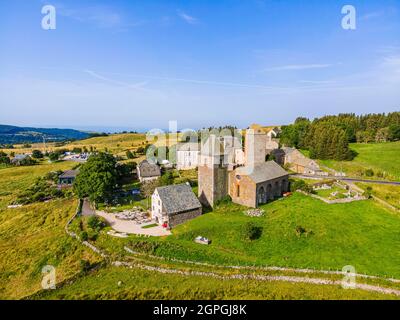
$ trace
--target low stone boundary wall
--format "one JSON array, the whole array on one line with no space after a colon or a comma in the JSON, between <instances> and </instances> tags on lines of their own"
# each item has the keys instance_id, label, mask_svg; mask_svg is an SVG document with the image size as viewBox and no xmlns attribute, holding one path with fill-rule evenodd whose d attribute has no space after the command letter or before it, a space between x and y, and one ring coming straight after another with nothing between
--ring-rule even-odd
<instances>
[{"instance_id":1,"label":"low stone boundary wall","mask_svg":"<svg viewBox=\"0 0 400 320\"><path fill-rule=\"evenodd\" d=\"M304 191L300 190L297 190L297 192L299 192L303 194L322 201L328 204L350 203L352 202L366 200L367 198L363 196L354 197L350 198L337 199L333 200L329 200L317 195L308 193Z\"/></svg>"}]
</instances>

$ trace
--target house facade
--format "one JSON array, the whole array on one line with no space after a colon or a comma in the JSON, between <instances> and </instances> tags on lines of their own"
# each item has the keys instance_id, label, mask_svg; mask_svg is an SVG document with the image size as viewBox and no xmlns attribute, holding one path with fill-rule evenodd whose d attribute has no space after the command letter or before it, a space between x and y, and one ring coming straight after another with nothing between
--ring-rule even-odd
<instances>
[{"instance_id":1,"label":"house facade","mask_svg":"<svg viewBox=\"0 0 400 320\"><path fill-rule=\"evenodd\" d=\"M186 143L181 143L177 145L176 152L176 168L179 170L188 170L197 168L199 161L199 157L200 153L199 148L199 143L188 142Z\"/></svg>"},{"instance_id":2,"label":"house facade","mask_svg":"<svg viewBox=\"0 0 400 320\"><path fill-rule=\"evenodd\" d=\"M298 150L294 148L282 148L285 154L284 159L284 164L287 165L293 171L300 174L311 175L319 175L323 176L329 173L322 171L320 167L315 160L309 159Z\"/></svg>"},{"instance_id":3,"label":"house facade","mask_svg":"<svg viewBox=\"0 0 400 320\"><path fill-rule=\"evenodd\" d=\"M196 218L202 214L202 206L198 199L188 184L182 184L178 185L172 185L156 188L152 196L152 205L151 209L152 219L157 223L166 227L172 228L189 220Z\"/></svg>"},{"instance_id":4,"label":"house facade","mask_svg":"<svg viewBox=\"0 0 400 320\"><path fill-rule=\"evenodd\" d=\"M58 188L60 189L72 187L77 175L79 174L79 170L68 170L61 174L58 178Z\"/></svg>"}]
</instances>

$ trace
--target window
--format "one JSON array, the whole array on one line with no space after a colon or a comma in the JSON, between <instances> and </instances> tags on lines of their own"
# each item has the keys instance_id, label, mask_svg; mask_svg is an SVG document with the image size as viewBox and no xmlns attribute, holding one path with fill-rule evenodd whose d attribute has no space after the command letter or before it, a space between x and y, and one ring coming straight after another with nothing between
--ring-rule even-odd
<instances>
[{"instance_id":1,"label":"window","mask_svg":"<svg viewBox=\"0 0 400 320\"><path fill-rule=\"evenodd\" d=\"M240 197L240 185L237 185L236 194L237 197Z\"/></svg>"}]
</instances>

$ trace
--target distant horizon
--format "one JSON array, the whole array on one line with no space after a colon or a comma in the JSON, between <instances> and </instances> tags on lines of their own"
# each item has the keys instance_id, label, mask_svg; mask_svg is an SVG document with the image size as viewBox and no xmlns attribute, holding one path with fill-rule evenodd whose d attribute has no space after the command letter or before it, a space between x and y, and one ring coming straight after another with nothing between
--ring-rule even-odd
<instances>
[{"instance_id":1,"label":"distant horizon","mask_svg":"<svg viewBox=\"0 0 400 320\"><path fill-rule=\"evenodd\" d=\"M160 129L165 132L169 132L168 121L164 127L147 127L121 126L93 125L64 125L34 124L24 124L6 123L0 122L0 125L4 125L20 127L24 128L28 127L32 128L55 129L71 129L89 133L113 133L130 132L134 131L140 133L146 133L153 129ZM323 114L321 116L311 117L300 113L297 117L291 121L286 123L254 121L245 125L237 125L233 123L226 123L217 125L210 123L206 125L202 125L197 127L192 127L181 125L178 121L178 132L187 129L199 130L203 128L226 126L233 126L239 129L243 129L247 128L253 124L257 124L266 127L279 126L283 126L291 124L299 117L303 117L308 118L311 122L312 120L326 116L333 116L341 114L354 114L358 116L369 114L386 114L396 112L400 112L400 105L398 108L385 112L370 112L366 113L362 112L351 112L353 111L346 112Z\"/></svg>"}]
</instances>

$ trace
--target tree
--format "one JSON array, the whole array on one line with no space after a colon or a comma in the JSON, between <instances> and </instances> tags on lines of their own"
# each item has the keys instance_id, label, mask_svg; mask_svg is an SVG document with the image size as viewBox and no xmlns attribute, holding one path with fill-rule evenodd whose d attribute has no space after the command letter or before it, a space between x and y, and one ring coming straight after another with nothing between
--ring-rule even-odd
<instances>
[{"instance_id":1,"label":"tree","mask_svg":"<svg viewBox=\"0 0 400 320\"><path fill-rule=\"evenodd\" d=\"M174 183L174 179L173 174L171 171L166 171L165 174L160 177L160 185L164 186L171 185Z\"/></svg>"},{"instance_id":2,"label":"tree","mask_svg":"<svg viewBox=\"0 0 400 320\"><path fill-rule=\"evenodd\" d=\"M60 155L59 152L51 152L49 155L49 159L51 162L55 162L59 160Z\"/></svg>"},{"instance_id":3,"label":"tree","mask_svg":"<svg viewBox=\"0 0 400 320\"><path fill-rule=\"evenodd\" d=\"M393 124L388 127L389 132L389 138L391 141L395 141L400 140L400 124Z\"/></svg>"},{"instance_id":4,"label":"tree","mask_svg":"<svg viewBox=\"0 0 400 320\"><path fill-rule=\"evenodd\" d=\"M37 159L41 159L45 156L43 154L40 150L33 150L32 155L33 158Z\"/></svg>"},{"instance_id":5,"label":"tree","mask_svg":"<svg viewBox=\"0 0 400 320\"><path fill-rule=\"evenodd\" d=\"M127 151L126 152L127 159L134 159L135 157L133 153L129 150Z\"/></svg>"},{"instance_id":6,"label":"tree","mask_svg":"<svg viewBox=\"0 0 400 320\"><path fill-rule=\"evenodd\" d=\"M140 190L143 197L148 199L148 207L149 205L149 200L156 188L160 186L160 180L158 179L154 180L153 180L145 182L142 183Z\"/></svg>"},{"instance_id":7,"label":"tree","mask_svg":"<svg viewBox=\"0 0 400 320\"><path fill-rule=\"evenodd\" d=\"M385 127L387 128L382 128L378 129L378 130L375 137L375 141L378 142L386 142L388 141L390 132L389 133L389 128Z\"/></svg>"},{"instance_id":8,"label":"tree","mask_svg":"<svg viewBox=\"0 0 400 320\"><path fill-rule=\"evenodd\" d=\"M10 158L7 155L7 154L1 151L0 152L0 164L2 164L9 165L11 162Z\"/></svg>"},{"instance_id":9,"label":"tree","mask_svg":"<svg viewBox=\"0 0 400 320\"><path fill-rule=\"evenodd\" d=\"M256 223L252 222L247 222L243 227L242 232L242 236L244 240L251 241L255 240L260 238L262 234L263 228L257 225Z\"/></svg>"},{"instance_id":10,"label":"tree","mask_svg":"<svg viewBox=\"0 0 400 320\"><path fill-rule=\"evenodd\" d=\"M95 203L106 200L111 200L117 184L118 174L116 167L116 160L111 154L105 153L98 153L98 154L91 156L86 163L82 166L78 175L75 180L74 189L79 198L89 197L90 201Z\"/></svg>"}]
</instances>

